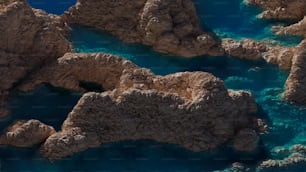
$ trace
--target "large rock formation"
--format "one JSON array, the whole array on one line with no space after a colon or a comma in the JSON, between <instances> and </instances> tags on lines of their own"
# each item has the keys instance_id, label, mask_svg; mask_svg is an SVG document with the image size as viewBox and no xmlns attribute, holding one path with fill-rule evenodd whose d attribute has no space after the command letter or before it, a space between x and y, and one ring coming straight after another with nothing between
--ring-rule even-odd
<instances>
[{"instance_id":1,"label":"large rock formation","mask_svg":"<svg viewBox=\"0 0 306 172\"><path fill-rule=\"evenodd\" d=\"M32 10L25 0L0 0L0 75L1 80L0 91L1 93L10 89L29 74L39 68L45 63L50 60L61 56L65 53L70 50L70 44L66 38L61 33L64 31L58 27L59 25L54 23L52 18L45 13L39 10ZM0 110L1 116L4 116L4 110ZM5 98L4 97L0 95L0 100ZM5 103L0 102L0 106Z\"/></svg>"},{"instance_id":2,"label":"large rock formation","mask_svg":"<svg viewBox=\"0 0 306 172\"><path fill-rule=\"evenodd\" d=\"M139 42L151 46L157 51L177 55L189 57L202 55L206 54L215 56L223 54L223 50L220 47L220 42L213 33L201 31L198 17L197 16L195 8L191 0L175 0L171 1L165 0L132 0L110 1L82 0L78 0L77 4L71 8L62 16L66 21L71 24L75 23L83 25L95 27L99 29L105 30L117 36L125 41L132 42Z\"/></svg>"},{"instance_id":3,"label":"large rock formation","mask_svg":"<svg viewBox=\"0 0 306 172\"><path fill-rule=\"evenodd\" d=\"M304 16L306 13L306 1L302 0L245 0L246 4L251 4L259 7L265 10L258 16L261 18L269 19L288 20L301 20Z\"/></svg>"},{"instance_id":4,"label":"large rock formation","mask_svg":"<svg viewBox=\"0 0 306 172\"><path fill-rule=\"evenodd\" d=\"M27 121L18 121L9 127L5 133L0 137L0 144L3 145L9 145L19 147L29 147L43 142L50 136L56 132L53 127L44 124L37 120L31 120Z\"/></svg>"},{"instance_id":5,"label":"large rock formation","mask_svg":"<svg viewBox=\"0 0 306 172\"><path fill-rule=\"evenodd\" d=\"M293 59L293 63L289 77L287 80L286 85L286 91L284 95L284 96L287 100L303 104L306 104L306 40L304 40L297 48L296 53Z\"/></svg>"},{"instance_id":6,"label":"large rock formation","mask_svg":"<svg viewBox=\"0 0 306 172\"><path fill-rule=\"evenodd\" d=\"M194 151L203 151L212 149L236 137L236 133L243 129L252 130L256 126L251 115L256 112L257 106L251 95L246 92L227 91L222 81L208 73L200 72L189 72L163 76L156 76L148 70L140 68L128 61L112 55L98 53L94 54L76 54L68 53L57 62L44 69L27 82L21 89L28 90L34 88L38 83L47 82L57 86L78 90L83 90L78 81L95 82L101 84L107 90L114 90L101 93L88 93L83 96L63 124L62 131L49 137L41 149L43 155L50 159L57 159L104 143L127 140L151 139L162 142L177 144ZM256 145L258 140L256 137L247 137L244 143Z\"/></svg>"}]
</instances>

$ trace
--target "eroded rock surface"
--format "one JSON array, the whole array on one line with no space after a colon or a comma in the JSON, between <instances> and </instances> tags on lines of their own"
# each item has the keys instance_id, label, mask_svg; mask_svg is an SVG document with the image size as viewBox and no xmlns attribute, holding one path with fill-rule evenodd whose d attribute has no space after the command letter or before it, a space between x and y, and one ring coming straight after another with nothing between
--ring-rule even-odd
<instances>
[{"instance_id":1,"label":"eroded rock surface","mask_svg":"<svg viewBox=\"0 0 306 172\"><path fill-rule=\"evenodd\" d=\"M277 26L273 27L273 32L274 32L278 35L291 35L302 36L306 38L306 17L304 17L303 20L302 20L297 23L290 25L286 27L281 26ZM306 16L306 13L305 14Z\"/></svg>"},{"instance_id":2,"label":"eroded rock surface","mask_svg":"<svg viewBox=\"0 0 306 172\"><path fill-rule=\"evenodd\" d=\"M112 90L118 87L120 83L120 78L123 74L123 72L127 73L134 70L134 69L138 69L138 66L129 61L110 54L100 53L94 53L90 54L82 53L67 53L63 56L53 63L51 63L47 66L35 74L28 78L19 89L25 91L29 91L34 89L38 85L44 83L49 83L53 85L53 86L65 88L77 91L85 91L80 84L81 81L92 82L101 84L105 90Z\"/></svg>"},{"instance_id":3,"label":"eroded rock surface","mask_svg":"<svg viewBox=\"0 0 306 172\"><path fill-rule=\"evenodd\" d=\"M296 49L296 47L290 47L274 46L270 46L267 51L262 53L262 55L266 62L277 65L278 67L282 69L289 70L291 69L293 57L295 53Z\"/></svg>"},{"instance_id":4,"label":"eroded rock surface","mask_svg":"<svg viewBox=\"0 0 306 172\"><path fill-rule=\"evenodd\" d=\"M132 0L110 1L82 0L78 0L77 4L71 8L62 16L66 21L71 24L75 23L83 25L95 27L99 29L105 30L117 36L125 41L132 42L139 42L153 47L156 51L188 57L202 55L206 54L215 56L223 54L223 50L220 45L221 43L213 33L201 31L198 17L197 16L195 8L191 0L175 0L171 1L165 0Z\"/></svg>"},{"instance_id":5,"label":"eroded rock surface","mask_svg":"<svg viewBox=\"0 0 306 172\"><path fill-rule=\"evenodd\" d=\"M284 95L284 96L287 100L302 104L306 104L306 40L304 40L297 48L296 53L294 56L291 71L286 83L286 91Z\"/></svg>"},{"instance_id":6,"label":"eroded rock surface","mask_svg":"<svg viewBox=\"0 0 306 172\"><path fill-rule=\"evenodd\" d=\"M31 120L27 121L18 121L10 126L7 130L0 138L0 144L5 145L9 145L19 147L29 147L43 142L50 136L56 132L53 127L47 125L37 120Z\"/></svg>"},{"instance_id":7,"label":"eroded rock surface","mask_svg":"<svg viewBox=\"0 0 306 172\"><path fill-rule=\"evenodd\" d=\"M235 40L233 39L227 38L222 40L222 46L225 50L226 54L232 57L236 57L244 59L253 60L257 60L261 58L262 58L262 54L268 50L268 46L267 46L264 44L257 41L252 40L248 39L244 39L240 41Z\"/></svg>"},{"instance_id":8,"label":"eroded rock surface","mask_svg":"<svg viewBox=\"0 0 306 172\"><path fill-rule=\"evenodd\" d=\"M90 147L95 147L104 143L127 140L151 139L161 142L177 144L194 151L203 151L212 149L234 138L239 130L247 128L252 129L256 128L252 114L257 111L257 106L251 95L246 92L227 91L222 81L210 74L203 72L188 72L162 76L155 75L149 70L140 68L129 61L112 55L99 53L87 54L68 53L55 63L44 69L27 82L21 89L28 90L43 82L47 82L57 86L77 90L82 90L78 83L82 80L99 83L107 90L113 90L102 93L86 93L79 101L64 123L61 131L48 138L41 150L42 155L50 159L58 159L86 149Z\"/></svg>"},{"instance_id":9,"label":"eroded rock surface","mask_svg":"<svg viewBox=\"0 0 306 172\"><path fill-rule=\"evenodd\" d=\"M0 87L0 92L4 92L9 90L30 73L41 67L45 63L52 59L59 57L70 50L70 42L62 35L62 31L59 29L58 25L53 22L54 20L47 14L39 10L33 10L25 0L1 0L0 3L0 73L1 82ZM5 116L3 112L2 114L0 109L1 116ZM0 105L4 104L2 101Z\"/></svg>"},{"instance_id":10,"label":"eroded rock surface","mask_svg":"<svg viewBox=\"0 0 306 172\"><path fill-rule=\"evenodd\" d=\"M259 7L265 10L258 16L261 18L269 19L288 20L300 20L305 17L304 16L306 13L306 1L302 0L245 0L246 4L251 4Z\"/></svg>"},{"instance_id":11,"label":"eroded rock surface","mask_svg":"<svg viewBox=\"0 0 306 172\"><path fill-rule=\"evenodd\" d=\"M234 140L234 148L239 151L251 152L255 150L257 147L259 139L259 137L256 132L255 130L249 129L244 129L239 131Z\"/></svg>"},{"instance_id":12,"label":"eroded rock surface","mask_svg":"<svg viewBox=\"0 0 306 172\"><path fill-rule=\"evenodd\" d=\"M236 40L228 38L222 40L222 46L225 50L225 54L231 57L235 57L243 59L252 60L258 60L263 59L268 63L276 65L281 69L290 70L292 63L292 59L295 52L295 47L284 47L270 44L249 39Z\"/></svg>"}]
</instances>

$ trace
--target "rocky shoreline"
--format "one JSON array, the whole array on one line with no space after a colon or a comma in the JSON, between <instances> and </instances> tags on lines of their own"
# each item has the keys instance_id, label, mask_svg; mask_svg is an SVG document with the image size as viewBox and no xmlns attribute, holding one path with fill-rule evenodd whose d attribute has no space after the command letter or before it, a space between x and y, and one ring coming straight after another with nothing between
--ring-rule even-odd
<instances>
[{"instance_id":1,"label":"rocky shoreline","mask_svg":"<svg viewBox=\"0 0 306 172\"><path fill-rule=\"evenodd\" d=\"M5 117L8 113L4 106L10 91L15 89L29 91L44 83L76 91L88 92L79 82L91 82L99 84L106 90L101 93L85 93L70 113L62 126L62 130L57 132L51 127L36 120L20 121L10 126L0 138L0 144L24 147L41 144L41 154L48 159L59 159L101 144L125 140L134 140L149 139L161 142L176 144L193 151L207 151L232 142L234 149L244 152L251 152L256 150L259 140L258 134L268 127L254 116L257 111L256 102L250 93L243 91L234 92L225 88L223 81L206 72L186 72L163 76L159 76L146 69L141 68L129 61L113 55L102 53L85 54L72 52L73 50L67 38L69 34L69 24L77 24L89 26L107 31L127 42L136 42L151 46L155 50L159 52L187 57L204 55L217 56L227 56L251 60L265 59L269 63L277 65L283 69L291 71L285 87L284 99L306 105L306 91L305 74L306 45L305 40L296 47L282 47L248 39L236 40L230 38L220 39L213 32L201 30L198 16L191 0L176 0L172 1L158 0L106 1L80 0L62 16L52 15L40 10L32 9L26 0L14 0L0 1L0 75L2 83L0 87L0 117ZM277 35L297 35L306 37L305 12L306 1L275 0L271 1L255 0L246 0L247 4L257 6L265 10L259 17L264 19L301 21L286 27L277 26L272 29ZM305 154L293 152L284 162L266 161L260 164L259 170L291 167L301 162L305 163Z\"/></svg>"}]
</instances>

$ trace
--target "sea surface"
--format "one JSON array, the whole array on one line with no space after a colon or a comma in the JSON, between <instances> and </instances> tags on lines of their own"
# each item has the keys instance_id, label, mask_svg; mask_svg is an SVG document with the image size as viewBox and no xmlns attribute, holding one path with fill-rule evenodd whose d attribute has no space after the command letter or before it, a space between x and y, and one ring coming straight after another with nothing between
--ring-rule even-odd
<instances>
[{"instance_id":1,"label":"sea surface","mask_svg":"<svg viewBox=\"0 0 306 172\"><path fill-rule=\"evenodd\" d=\"M251 155L235 152L229 147L225 146L211 152L201 153L190 152L176 145L162 144L147 140L139 141L128 141L109 144L83 152L59 161L50 162L40 157L38 147L26 149L7 147L0 147L0 155L1 171L12 172L16 171L41 172L46 171L50 172L91 171L108 171L112 172L135 171L139 172L154 171L166 171L189 172L224 170L234 162L242 162L252 168L259 162L268 158L279 159L270 151L279 147L288 147L294 144L306 144L306 107L294 105L282 100L281 95L284 90L284 84L288 76L288 71L284 71L263 61L252 61L242 60L226 57L210 57L204 56L192 58L185 58L165 55L155 52L149 47L138 44L128 44L107 33L87 27L74 25L70 39L77 52L105 52L115 54L130 60L142 67L151 69L155 74L162 75L186 71L203 71L212 73L223 80L228 88L236 90L244 89L252 92L261 110L257 115L265 119L270 124L270 134L261 137L262 141L259 151ZM203 29L209 28L215 30L221 37L232 37L238 39L246 37L260 40L277 41L287 46L296 45L301 39L292 37L276 37L270 33L271 21L256 20L256 16L261 10L243 5L240 0L194 0L202 22ZM0 126L2 130L15 120L24 119L38 119L53 126L58 130L69 112L83 93L76 93L59 88L55 88L49 85L43 85L32 92L28 93L15 92L11 97L8 106L11 111L10 118L0 121ZM74 1L66 1L30 0L30 4L34 7L43 9L51 13L60 14L70 6ZM304 171L298 168L294 171ZM64 2L65 6L58 5Z\"/></svg>"}]
</instances>

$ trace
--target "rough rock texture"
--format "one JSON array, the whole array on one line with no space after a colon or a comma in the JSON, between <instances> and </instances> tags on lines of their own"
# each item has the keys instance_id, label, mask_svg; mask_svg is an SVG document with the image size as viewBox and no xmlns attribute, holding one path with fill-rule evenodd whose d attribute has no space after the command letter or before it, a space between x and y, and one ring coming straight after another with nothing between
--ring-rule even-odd
<instances>
[{"instance_id":1,"label":"rough rock texture","mask_svg":"<svg viewBox=\"0 0 306 172\"><path fill-rule=\"evenodd\" d=\"M254 151L257 147L259 139L259 137L255 131L256 130L248 129L244 129L239 131L234 140L234 148L237 150L241 151L250 152Z\"/></svg>"},{"instance_id":2,"label":"rough rock texture","mask_svg":"<svg viewBox=\"0 0 306 172\"><path fill-rule=\"evenodd\" d=\"M53 127L44 124L37 120L31 120L27 121L19 121L10 126L7 130L0 138L0 144L3 145L9 145L19 147L29 147L43 142L50 136L56 132Z\"/></svg>"},{"instance_id":3,"label":"rough rock texture","mask_svg":"<svg viewBox=\"0 0 306 172\"><path fill-rule=\"evenodd\" d=\"M292 60L295 53L296 49L295 47L288 47L274 46L270 46L272 47L268 47L268 50L262 54L262 55L266 62L273 64L278 65L280 69L290 70L292 65Z\"/></svg>"},{"instance_id":4,"label":"rough rock texture","mask_svg":"<svg viewBox=\"0 0 306 172\"><path fill-rule=\"evenodd\" d=\"M306 13L306 1L302 0L245 0L246 3L254 5L264 9L265 11L260 14L259 17L262 18L268 19L289 20L300 20L303 18Z\"/></svg>"},{"instance_id":5,"label":"rough rock texture","mask_svg":"<svg viewBox=\"0 0 306 172\"><path fill-rule=\"evenodd\" d=\"M77 4L71 8L62 16L66 21L71 24L75 23L88 26L96 27L96 28L108 31L125 41L132 42L139 42L153 47L156 51L188 57L202 55L206 54L216 56L223 54L223 50L220 45L221 43L213 33L201 31L195 8L191 0L174 0L170 1L166 0L132 0L110 1L82 0L78 0Z\"/></svg>"},{"instance_id":6,"label":"rough rock texture","mask_svg":"<svg viewBox=\"0 0 306 172\"><path fill-rule=\"evenodd\" d=\"M84 90L79 85L79 81L95 82L101 84L107 90L114 90L101 93L88 93L83 96L63 124L62 131L49 137L41 149L42 155L50 159L57 159L105 143L123 140L151 139L162 142L177 144L194 151L203 151L212 149L234 138L241 129L248 128L252 129L257 127L251 114L257 112L257 106L251 95L246 92L227 91L222 81L208 73L200 72L192 72L180 73L164 76L156 76L151 71L139 68L131 62L112 55L99 53L89 54L78 54L68 53L55 63L44 69L28 81L21 89L27 90L32 89L39 83L46 82L61 87L78 90Z\"/></svg>"},{"instance_id":7,"label":"rough rock texture","mask_svg":"<svg viewBox=\"0 0 306 172\"><path fill-rule=\"evenodd\" d=\"M277 26L273 27L273 29L272 31L278 35L291 35L302 36L306 37L306 16L303 18L303 20L299 21L299 22L292 25L290 25L286 27L281 26ZM306 12L305 14L306 15Z\"/></svg>"},{"instance_id":8,"label":"rough rock texture","mask_svg":"<svg viewBox=\"0 0 306 172\"><path fill-rule=\"evenodd\" d=\"M279 160L272 160L272 159L264 161L258 166L257 171L264 172L283 171L303 171L306 167L306 147L302 145L295 145L291 147L290 150L286 149L286 153L287 152L290 154L288 156L283 159Z\"/></svg>"},{"instance_id":9,"label":"rough rock texture","mask_svg":"<svg viewBox=\"0 0 306 172\"><path fill-rule=\"evenodd\" d=\"M105 90L112 90L118 87L120 83L120 78L123 74L123 72L127 73L134 70L134 69L138 69L138 66L129 61L110 54L98 53L87 54L83 53L66 53L63 57L59 58L56 62L50 64L27 79L19 89L25 91L29 91L34 89L38 85L44 83L49 83L53 85L53 86L65 88L77 91L84 91L80 84L81 81L98 83L102 85Z\"/></svg>"},{"instance_id":10,"label":"rough rock texture","mask_svg":"<svg viewBox=\"0 0 306 172\"><path fill-rule=\"evenodd\" d=\"M225 50L225 54L231 57L235 57L243 59L254 60L258 60L263 58L266 62L277 65L282 69L290 70L292 63L292 59L295 51L295 47L283 47L266 43L264 42L260 42L248 39L243 39L239 41L233 39L227 38L222 40L222 46Z\"/></svg>"},{"instance_id":11,"label":"rough rock texture","mask_svg":"<svg viewBox=\"0 0 306 172\"><path fill-rule=\"evenodd\" d=\"M286 83L286 91L284 95L284 96L287 100L302 104L306 104L306 40L304 40L297 48L296 52L294 56L291 71Z\"/></svg>"},{"instance_id":12,"label":"rough rock texture","mask_svg":"<svg viewBox=\"0 0 306 172\"><path fill-rule=\"evenodd\" d=\"M39 10L32 10L25 0L0 0L0 75L1 80L0 89L0 93L10 89L29 74L51 59L55 59L61 56L70 50L70 44L66 38L61 33L63 32L58 25L54 23L52 18L45 13ZM0 116L4 116L4 112L2 114L0 109ZM0 105L4 104L2 101Z\"/></svg>"},{"instance_id":13,"label":"rough rock texture","mask_svg":"<svg viewBox=\"0 0 306 172\"><path fill-rule=\"evenodd\" d=\"M244 39L240 41L235 40L228 38L222 40L222 46L225 50L226 54L232 57L236 57L244 59L257 60L261 58L262 57L262 53L267 51L269 49L268 48L265 44L252 40L248 39Z\"/></svg>"}]
</instances>

